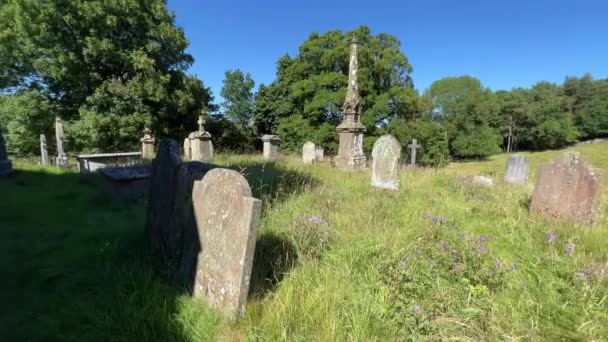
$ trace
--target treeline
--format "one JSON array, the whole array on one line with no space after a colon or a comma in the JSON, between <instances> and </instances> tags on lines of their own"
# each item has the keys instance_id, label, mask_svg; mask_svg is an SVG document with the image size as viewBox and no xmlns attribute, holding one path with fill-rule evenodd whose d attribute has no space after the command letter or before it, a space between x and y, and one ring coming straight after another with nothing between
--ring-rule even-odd
<instances>
[{"instance_id":1,"label":"treeline","mask_svg":"<svg viewBox=\"0 0 608 342\"><path fill-rule=\"evenodd\" d=\"M139 1L135 0L44 1L8 0L0 3L0 122L10 153L18 155L38 155L38 134L46 133L52 151L54 117L59 114L67 123L67 152L104 152L137 150L144 126L150 127L158 138L170 137L180 141L197 127L196 120L201 113L209 112L205 127L212 133L216 149L246 152L258 148L262 134L277 133L283 139L282 150L300 153L303 142L310 140L324 147L329 154L337 151L338 136L335 129L341 119L341 106L345 96L348 73L349 40L354 34L362 44L359 50L359 84L363 107L362 121L366 128L364 147L368 153L376 138L387 133L393 134L406 146L414 137L423 145L419 160L423 165L442 166L452 159L484 158L499 151L556 148L584 139L608 135L608 80L594 80L589 74L579 78L567 78L562 86L542 82L529 89L494 92L484 87L479 80L466 76L437 80L422 94L413 87L412 68L396 37L383 33L373 35L366 25L348 32L336 30L321 34L313 33L301 45L296 56L285 55L278 59L275 81L257 88L251 75L238 69L227 71L221 94L223 103L215 104L210 90L197 78L186 73L194 58L184 51L188 45L183 30L175 25L174 14L168 11L164 0Z\"/></svg>"}]
</instances>

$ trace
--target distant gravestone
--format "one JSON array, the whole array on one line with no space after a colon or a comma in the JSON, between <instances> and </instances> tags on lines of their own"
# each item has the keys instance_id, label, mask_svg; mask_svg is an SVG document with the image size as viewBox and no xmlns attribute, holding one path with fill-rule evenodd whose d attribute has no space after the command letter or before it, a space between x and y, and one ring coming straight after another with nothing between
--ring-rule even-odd
<instances>
[{"instance_id":1,"label":"distant gravestone","mask_svg":"<svg viewBox=\"0 0 608 342\"><path fill-rule=\"evenodd\" d=\"M422 148L420 147L422 146L417 143L417 139L413 139L411 144L407 145L409 146L407 147L411 149L411 156L410 167L414 167L416 166L417 156L417 149Z\"/></svg>"},{"instance_id":2,"label":"distant gravestone","mask_svg":"<svg viewBox=\"0 0 608 342\"><path fill-rule=\"evenodd\" d=\"M48 149L46 137L44 134L40 134L40 145L41 161L41 165L49 165L49 162Z\"/></svg>"},{"instance_id":3,"label":"distant gravestone","mask_svg":"<svg viewBox=\"0 0 608 342\"><path fill-rule=\"evenodd\" d=\"M518 184L523 184L527 183L529 174L530 166L530 160L525 156L520 154L516 154L508 158L506 164L504 181L509 183Z\"/></svg>"},{"instance_id":4,"label":"distant gravestone","mask_svg":"<svg viewBox=\"0 0 608 342\"><path fill-rule=\"evenodd\" d=\"M0 177L7 176L11 174L13 172L12 163L8 158L8 155L6 149L5 142L1 129L0 132Z\"/></svg>"},{"instance_id":5,"label":"distant gravestone","mask_svg":"<svg viewBox=\"0 0 608 342\"><path fill-rule=\"evenodd\" d=\"M592 224L599 204L602 191L602 180L603 174L602 170L595 169L581 158L579 152L565 152L555 161L540 166L537 172L535 188L531 198L530 211L552 217L558 217L568 219L583 224Z\"/></svg>"},{"instance_id":6,"label":"distant gravestone","mask_svg":"<svg viewBox=\"0 0 608 342\"><path fill-rule=\"evenodd\" d=\"M270 160L274 160L278 158L279 152L278 154L279 146L281 140L278 135L267 134L263 135L261 139L263 143L263 155L264 159Z\"/></svg>"},{"instance_id":7,"label":"distant gravestone","mask_svg":"<svg viewBox=\"0 0 608 342\"><path fill-rule=\"evenodd\" d=\"M315 149L315 161L318 162L323 162L324 160L324 149L323 147L317 146Z\"/></svg>"},{"instance_id":8,"label":"distant gravestone","mask_svg":"<svg viewBox=\"0 0 608 342\"><path fill-rule=\"evenodd\" d=\"M213 157L213 149L211 143L211 134L205 130L204 125L205 121L203 116L199 116L198 123L199 127L198 131L194 132L189 135L191 156L191 159L197 161L206 162Z\"/></svg>"},{"instance_id":9,"label":"distant gravestone","mask_svg":"<svg viewBox=\"0 0 608 342\"><path fill-rule=\"evenodd\" d=\"M155 139L152 135L152 131L148 128L146 127L144 130L144 135L140 140L142 147L141 157L144 159L153 159L155 156Z\"/></svg>"},{"instance_id":10,"label":"distant gravestone","mask_svg":"<svg viewBox=\"0 0 608 342\"><path fill-rule=\"evenodd\" d=\"M218 168L209 171L202 181L195 181L192 197L199 239L203 248L198 259L194 290L195 297L204 298L211 306L216 308L228 317L235 318L243 314L248 294L261 206L261 201L252 197L249 185L244 177L236 171Z\"/></svg>"},{"instance_id":11,"label":"distant gravestone","mask_svg":"<svg viewBox=\"0 0 608 342\"><path fill-rule=\"evenodd\" d=\"M60 117L56 117L55 123L56 145L57 152L56 163L57 165L65 167L69 166L67 155L65 152L64 147L65 137L63 123Z\"/></svg>"},{"instance_id":12,"label":"distant gravestone","mask_svg":"<svg viewBox=\"0 0 608 342\"><path fill-rule=\"evenodd\" d=\"M303 146L303 150L302 159L305 164L310 164L314 163L316 156L316 150L315 145L313 142L307 141Z\"/></svg>"},{"instance_id":13,"label":"distant gravestone","mask_svg":"<svg viewBox=\"0 0 608 342\"><path fill-rule=\"evenodd\" d=\"M372 152L372 176L371 183L373 187L392 190L399 190L400 184L400 167L399 163L401 152L401 144L391 135L384 135L375 142Z\"/></svg>"},{"instance_id":14,"label":"distant gravestone","mask_svg":"<svg viewBox=\"0 0 608 342\"><path fill-rule=\"evenodd\" d=\"M184 152L184 160L190 160L192 159L191 150L191 142L189 137L186 137L184 140L183 148Z\"/></svg>"},{"instance_id":15,"label":"distant gravestone","mask_svg":"<svg viewBox=\"0 0 608 342\"><path fill-rule=\"evenodd\" d=\"M162 140L159 145L157 154L152 164L152 172L150 180L150 187L145 229L147 239L149 244L153 251L160 255L164 261L170 260L173 253L172 249L174 237L172 230L172 211L176 201L175 180L181 161L178 144L173 140Z\"/></svg>"}]
</instances>

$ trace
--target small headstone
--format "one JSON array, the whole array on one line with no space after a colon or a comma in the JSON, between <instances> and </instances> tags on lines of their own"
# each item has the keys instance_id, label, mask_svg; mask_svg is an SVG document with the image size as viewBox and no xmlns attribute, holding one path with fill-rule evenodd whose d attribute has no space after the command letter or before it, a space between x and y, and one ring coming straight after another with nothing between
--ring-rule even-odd
<instances>
[{"instance_id":1,"label":"small headstone","mask_svg":"<svg viewBox=\"0 0 608 342\"><path fill-rule=\"evenodd\" d=\"M1 129L0 132L0 177L8 176L9 175L13 173L12 162L8 159L8 155L6 149L5 142Z\"/></svg>"},{"instance_id":2,"label":"small headstone","mask_svg":"<svg viewBox=\"0 0 608 342\"><path fill-rule=\"evenodd\" d=\"M263 155L264 159L270 160L274 160L278 158L278 151L281 140L278 135L273 135L267 134L262 136L261 140L263 141Z\"/></svg>"},{"instance_id":3,"label":"small headstone","mask_svg":"<svg viewBox=\"0 0 608 342\"><path fill-rule=\"evenodd\" d=\"M505 176L504 178L505 182L516 184L523 184L527 183L529 174L530 166L530 160L525 156L520 154L516 154L508 158L506 163Z\"/></svg>"},{"instance_id":4,"label":"small headstone","mask_svg":"<svg viewBox=\"0 0 608 342\"><path fill-rule=\"evenodd\" d=\"M146 127L144 130L144 135L140 140L142 144L142 158L145 159L153 159L155 156L154 146L155 144L155 139L152 135L152 133L150 129Z\"/></svg>"},{"instance_id":5,"label":"small headstone","mask_svg":"<svg viewBox=\"0 0 608 342\"><path fill-rule=\"evenodd\" d=\"M40 134L40 143L41 161L41 165L49 165L49 160L47 142L46 137L44 134Z\"/></svg>"},{"instance_id":6,"label":"small headstone","mask_svg":"<svg viewBox=\"0 0 608 342\"><path fill-rule=\"evenodd\" d=\"M190 160L192 159L191 150L191 142L188 136L184 140L183 148L184 152L184 160Z\"/></svg>"},{"instance_id":7,"label":"small headstone","mask_svg":"<svg viewBox=\"0 0 608 342\"><path fill-rule=\"evenodd\" d=\"M398 140L391 135L384 135L375 142L372 152L372 176L371 183L373 187L392 190L399 190L400 184L400 168L399 161L401 153L401 146Z\"/></svg>"},{"instance_id":8,"label":"small headstone","mask_svg":"<svg viewBox=\"0 0 608 342\"><path fill-rule=\"evenodd\" d=\"M194 291L195 297L205 298L207 302L227 316L233 318L239 317L244 311L249 288L261 206L261 201L252 197L249 185L244 177L236 171L218 168L208 172L202 181L195 181L192 197L199 238L202 248L198 260Z\"/></svg>"},{"instance_id":9,"label":"small headstone","mask_svg":"<svg viewBox=\"0 0 608 342\"><path fill-rule=\"evenodd\" d=\"M410 167L416 167L417 155L417 149L421 147L422 146L417 143L417 139L413 139L411 144L407 145L409 146L407 147L411 149L411 156Z\"/></svg>"},{"instance_id":10,"label":"small headstone","mask_svg":"<svg viewBox=\"0 0 608 342\"><path fill-rule=\"evenodd\" d=\"M69 165L68 159L64 149L65 136L64 132L63 123L60 117L56 117L55 124L56 142L57 152L56 165L66 167Z\"/></svg>"},{"instance_id":11,"label":"small headstone","mask_svg":"<svg viewBox=\"0 0 608 342\"><path fill-rule=\"evenodd\" d=\"M459 182L467 183L484 186L488 186L489 187L494 185L494 181L492 177L488 176L480 175L477 175L473 176L468 176L458 177Z\"/></svg>"},{"instance_id":12,"label":"small headstone","mask_svg":"<svg viewBox=\"0 0 608 342\"><path fill-rule=\"evenodd\" d=\"M324 149L323 147L317 146L315 149L315 161L318 162L323 162L324 160Z\"/></svg>"},{"instance_id":13,"label":"small headstone","mask_svg":"<svg viewBox=\"0 0 608 342\"><path fill-rule=\"evenodd\" d=\"M316 150L315 145L313 142L307 141L303 146L303 152L302 159L305 164L310 164L314 163L316 155Z\"/></svg>"},{"instance_id":14,"label":"small headstone","mask_svg":"<svg viewBox=\"0 0 608 342\"><path fill-rule=\"evenodd\" d=\"M592 224L601 198L603 171L594 168L580 157L580 152L566 152L553 162L542 165L538 168L536 179L535 188L531 198L530 211L548 216L568 219L583 224Z\"/></svg>"}]
</instances>

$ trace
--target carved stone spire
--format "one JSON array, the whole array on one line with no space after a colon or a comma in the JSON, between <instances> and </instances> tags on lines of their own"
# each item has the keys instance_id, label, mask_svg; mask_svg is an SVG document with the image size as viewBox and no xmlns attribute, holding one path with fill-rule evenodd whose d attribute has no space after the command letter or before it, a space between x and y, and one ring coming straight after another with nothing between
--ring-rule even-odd
<instances>
[{"instance_id":1,"label":"carved stone spire","mask_svg":"<svg viewBox=\"0 0 608 342\"><path fill-rule=\"evenodd\" d=\"M361 110L361 101L359 93L358 82L358 41L356 37L353 37L350 42L349 76L348 83L347 94L342 108L345 113L348 112L348 114L360 114Z\"/></svg>"}]
</instances>

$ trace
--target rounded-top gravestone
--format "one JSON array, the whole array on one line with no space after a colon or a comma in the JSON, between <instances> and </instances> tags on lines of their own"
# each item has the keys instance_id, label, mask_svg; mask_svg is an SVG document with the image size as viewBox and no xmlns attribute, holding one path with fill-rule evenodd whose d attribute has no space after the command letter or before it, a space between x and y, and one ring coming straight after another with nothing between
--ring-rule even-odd
<instances>
[{"instance_id":1,"label":"rounded-top gravestone","mask_svg":"<svg viewBox=\"0 0 608 342\"><path fill-rule=\"evenodd\" d=\"M315 145L313 142L307 141L303 146L303 150L302 159L305 164L313 164L316 158L316 150Z\"/></svg>"},{"instance_id":2,"label":"rounded-top gravestone","mask_svg":"<svg viewBox=\"0 0 608 342\"><path fill-rule=\"evenodd\" d=\"M530 160L525 156L521 154L517 154L508 158L506 163L505 170L505 176L504 178L505 182L516 184L523 184L527 183L529 174L530 166Z\"/></svg>"},{"instance_id":3,"label":"rounded-top gravestone","mask_svg":"<svg viewBox=\"0 0 608 342\"><path fill-rule=\"evenodd\" d=\"M392 190L399 190L400 184L400 167L399 162L401 154L401 146L398 140L391 135L383 135L374 144L372 152L372 176L371 183L373 187Z\"/></svg>"}]
</instances>

